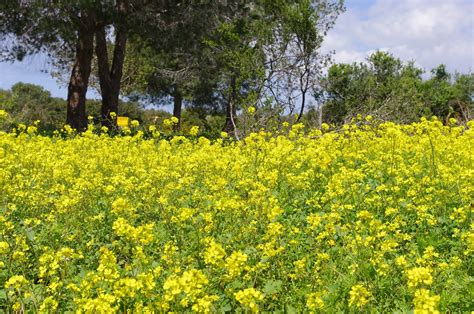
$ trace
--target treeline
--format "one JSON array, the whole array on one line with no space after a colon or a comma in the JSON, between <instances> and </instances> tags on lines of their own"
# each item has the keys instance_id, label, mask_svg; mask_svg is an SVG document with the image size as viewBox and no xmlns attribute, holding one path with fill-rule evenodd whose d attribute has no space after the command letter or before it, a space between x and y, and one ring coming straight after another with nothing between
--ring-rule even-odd
<instances>
[{"instance_id":1,"label":"treeline","mask_svg":"<svg viewBox=\"0 0 474 314\"><path fill-rule=\"evenodd\" d=\"M399 59L386 52L377 51L367 58L367 63L337 64L332 65L323 80L321 92L318 96L320 101L324 103L322 115L325 122L338 124L349 121L359 114L370 115L384 121L390 120L400 123L408 123L416 121L421 117L437 116L445 121L451 117L455 118L460 122L466 122L472 118L474 107L473 103L474 91L474 74L448 73L444 65L440 65L430 71L428 78L423 79L427 74L424 70L415 66L415 62L404 63Z\"/></svg>"},{"instance_id":2,"label":"treeline","mask_svg":"<svg viewBox=\"0 0 474 314\"><path fill-rule=\"evenodd\" d=\"M326 34L343 8L343 0L286 0L282 1L264 0L247 1L207 0L159 1L131 0L23 1L17 0L0 2L0 34L3 41L2 56L4 60L20 60L28 55L41 52L49 56L51 65L57 76L67 78L68 89L66 122L76 129L82 130L87 126L86 93L90 82L95 83L101 91L101 119L104 126L114 127L112 112L119 112L119 96L132 96L143 99L170 98L174 104L173 115L180 118L183 106L197 107L204 112L225 111L224 129L237 136L235 120L239 110L252 105L256 107L269 106L282 112L287 109L303 112L312 87L328 58L319 49Z\"/></svg>"},{"instance_id":3,"label":"treeline","mask_svg":"<svg viewBox=\"0 0 474 314\"><path fill-rule=\"evenodd\" d=\"M307 111L303 113L300 120L310 127L320 127L323 122L334 125L350 122L354 117L370 115L381 121L392 121L400 123L409 123L417 121L422 117L430 117L434 115L446 121L450 118L456 118L461 124L471 120L474 109L473 94L474 88L474 74L449 74L443 64L431 70L429 77L423 78L426 73L421 69L416 67L413 62L405 63L385 52L375 52L363 63L343 64L333 64L322 78L319 93L312 95L319 105L310 104ZM40 129L48 132L62 128L65 123L66 109L63 98L55 98L41 86L19 82L9 90L0 90L0 109L9 113L8 124L10 129L20 124L30 125L40 120L38 125ZM297 116L276 111L272 108L247 107L245 111L241 110L235 117L235 124L243 135L261 128L279 128L283 122L295 123ZM225 110L210 110L190 104L181 113L182 124L179 131L175 125L175 131L186 133L194 126L198 126L202 134L212 137L219 136L226 119ZM163 126L163 121L172 117L172 113L149 104L145 105L136 100L119 101L118 115L128 117L147 127L154 124L160 130ZM101 100L94 99L87 101L88 122L97 126L101 124Z\"/></svg>"},{"instance_id":4,"label":"treeline","mask_svg":"<svg viewBox=\"0 0 474 314\"><path fill-rule=\"evenodd\" d=\"M64 105L64 99L56 97L52 97L49 91L45 90L42 86L20 82L12 86L10 90L6 90L0 89L0 109L8 113L8 116L3 118L0 124L0 129L3 127L10 130L17 127L21 124L26 126L35 124L39 130L47 134L64 127L65 123L66 109ZM142 125L146 127L153 125L162 128L164 119L169 119L173 116L170 112L153 107L146 107L136 101L125 101L119 100L119 115L128 117L130 121L136 120ZM193 126L198 126L202 133L212 137L219 136L223 124L226 118L222 115L212 115L202 116L202 113L190 109L184 110L182 114L183 122L182 129L183 133L187 133ZM89 113L88 122L99 128L101 123L101 100L95 99L89 99L87 103L86 111Z\"/></svg>"},{"instance_id":5,"label":"treeline","mask_svg":"<svg viewBox=\"0 0 474 314\"><path fill-rule=\"evenodd\" d=\"M443 118L455 116L465 121L472 116L472 75L447 74L443 66L435 69L430 79L423 79L423 71L412 64L404 64L389 54L377 51L366 63L331 65L331 55L322 53L320 49L325 36L344 8L342 0L308 0L204 1L200 0L168 1L129 0L21 1L0 2L0 37L3 41L1 56L3 60L21 60L27 55L42 53L49 57L50 72L68 87L67 105L61 109L60 101L51 99L51 103L25 111L44 116L44 125L55 126L65 122L78 130L86 129L89 115L97 116L100 124L113 129L117 125L113 113L130 116L146 123L155 123L167 113L146 109L138 104L171 104L172 114L180 121L173 127L179 132L182 123L199 125L211 132L222 129L237 138L252 129L277 127L282 121L320 124L324 121L339 124L359 114L371 114L381 119L411 122L424 115L437 115ZM86 92L91 86L99 90L101 95L100 103L86 99ZM12 107L18 86L5 94L8 99L4 108ZM24 104L17 103L16 112L23 112ZM45 118L43 113L52 111L52 115Z\"/></svg>"}]
</instances>

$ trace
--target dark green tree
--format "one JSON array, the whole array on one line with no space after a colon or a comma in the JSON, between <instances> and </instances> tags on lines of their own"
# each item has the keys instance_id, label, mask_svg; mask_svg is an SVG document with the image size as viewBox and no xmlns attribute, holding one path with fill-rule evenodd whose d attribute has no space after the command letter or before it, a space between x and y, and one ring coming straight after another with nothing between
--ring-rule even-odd
<instances>
[{"instance_id":1,"label":"dark green tree","mask_svg":"<svg viewBox=\"0 0 474 314\"><path fill-rule=\"evenodd\" d=\"M403 63L388 53L379 51L369 56L366 63L338 64L331 66L324 81L324 92L322 96L324 100L323 115L325 121L338 124L348 121L359 114L366 115L372 115L381 120L388 120L403 123L408 123L416 121L423 116L427 117L435 115L443 119L455 116L466 122L471 117L472 107L472 75L463 75L457 74L453 80L452 75L448 73L445 66L441 65L431 71L432 75L427 81L422 78L423 71L415 66L413 62Z\"/></svg>"},{"instance_id":2,"label":"dark green tree","mask_svg":"<svg viewBox=\"0 0 474 314\"><path fill-rule=\"evenodd\" d=\"M40 86L32 84L24 83L19 82L13 85L10 91L4 91L3 95L0 99L0 109L7 111L11 119L11 123L15 125L21 123L29 126L39 120L41 129L54 129L61 128L64 123L64 118L65 108L61 99L52 97L50 93Z\"/></svg>"},{"instance_id":3,"label":"dark green tree","mask_svg":"<svg viewBox=\"0 0 474 314\"><path fill-rule=\"evenodd\" d=\"M72 65L68 86L67 107L67 115L66 122L76 129L84 129L87 123L85 104L86 95L91 68L91 63L94 47L94 35L97 19L96 7L98 2L90 1L2 1L0 12L0 38L9 44L3 46L2 53L3 58L9 60L21 60L27 55L43 52L50 57L51 62L63 65Z\"/></svg>"},{"instance_id":4,"label":"dark green tree","mask_svg":"<svg viewBox=\"0 0 474 314\"><path fill-rule=\"evenodd\" d=\"M431 71L432 77L424 83L424 101L434 115L443 118L456 117L466 122L471 118L473 109L473 97L474 83L473 74L468 75L457 74L453 76L446 71L445 65L440 65Z\"/></svg>"},{"instance_id":5,"label":"dark green tree","mask_svg":"<svg viewBox=\"0 0 474 314\"><path fill-rule=\"evenodd\" d=\"M162 7L161 2L151 2L139 0L93 1L84 0L76 1L12 1L2 2L0 14L0 36L5 40L12 39L9 45L3 47L2 56L8 60L20 60L26 55L38 53L46 53L50 58L50 62L57 69L70 73L68 82L67 115L66 122L76 129L82 130L87 126L86 108L85 101L91 72L94 50L97 57L97 75L102 97L102 119L104 124L110 124L110 112L118 110L118 101L121 85L126 43L130 33L138 32L140 27L147 26L142 23L144 12L151 7ZM113 50L109 58L109 47Z\"/></svg>"}]
</instances>

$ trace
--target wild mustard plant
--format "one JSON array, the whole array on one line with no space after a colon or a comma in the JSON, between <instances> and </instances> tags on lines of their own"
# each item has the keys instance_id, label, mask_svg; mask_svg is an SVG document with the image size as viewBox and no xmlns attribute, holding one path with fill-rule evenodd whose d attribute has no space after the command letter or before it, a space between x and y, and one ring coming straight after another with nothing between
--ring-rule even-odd
<instances>
[{"instance_id":1,"label":"wild mustard plant","mask_svg":"<svg viewBox=\"0 0 474 314\"><path fill-rule=\"evenodd\" d=\"M96 134L92 127L80 135L67 126L50 137L40 136L33 126L20 125L10 133L0 132L0 311L104 313L115 312L187 312L214 313L226 311L353 312L470 312L473 308L472 272L474 245L474 144L473 121L462 127L452 121L446 126L435 119L407 125L389 123L377 124L369 118L336 130L324 123L321 130L305 130L302 125L285 125L275 134L261 131L235 142L226 134L214 141L199 136L199 128L190 129L190 137L162 135L154 126L143 132L137 122L122 131L121 136L110 137L106 132ZM166 123L170 130L180 121L170 118Z\"/></svg>"}]
</instances>

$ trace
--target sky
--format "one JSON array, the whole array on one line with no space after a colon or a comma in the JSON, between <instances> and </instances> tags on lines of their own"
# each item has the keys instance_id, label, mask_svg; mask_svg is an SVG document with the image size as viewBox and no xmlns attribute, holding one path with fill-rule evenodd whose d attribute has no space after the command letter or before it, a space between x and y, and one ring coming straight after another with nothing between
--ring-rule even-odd
<instances>
[{"instance_id":1,"label":"sky","mask_svg":"<svg viewBox=\"0 0 474 314\"><path fill-rule=\"evenodd\" d=\"M384 50L405 61L415 61L416 65L428 71L442 63L446 65L450 72L456 71L466 73L474 71L474 0L347 0L346 4L347 10L339 16L334 28L330 32L325 40L324 49L335 51L334 61L339 62L349 63L363 61L375 50Z\"/></svg>"},{"instance_id":2,"label":"sky","mask_svg":"<svg viewBox=\"0 0 474 314\"><path fill-rule=\"evenodd\" d=\"M335 51L333 58L335 62L351 63L364 61L370 53L379 50L387 51L404 61L415 61L417 66L428 72L441 63L445 64L450 72L456 71L466 73L474 72L474 0L346 0L346 11L340 15L334 27L328 34L322 49L327 52ZM37 55L28 58L22 62L8 63L0 62L0 88L8 89L17 82L21 81L40 85L51 92L53 96L66 98L67 89L60 85L48 74L43 71L48 69L47 59L43 56ZM97 93L91 91L87 96L97 98Z\"/></svg>"}]
</instances>

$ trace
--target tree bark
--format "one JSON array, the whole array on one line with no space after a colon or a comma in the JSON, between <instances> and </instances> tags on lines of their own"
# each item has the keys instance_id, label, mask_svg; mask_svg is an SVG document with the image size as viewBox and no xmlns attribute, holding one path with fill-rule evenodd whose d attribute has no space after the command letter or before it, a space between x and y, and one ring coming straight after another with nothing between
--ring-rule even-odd
<instances>
[{"instance_id":1,"label":"tree bark","mask_svg":"<svg viewBox=\"0 0 474 314\"><path fill-rule=\"evenodd\" d=\"M111 127L115 127L116 121L110 116L111 112L118 114L119 104L119 96L123 71L123 66L125 57L127 37L127 33L124 24L116 24L115 41L112 64L109 67L109 62L105 26L102 26L97 29L95 34L96 38L96 52L98 63L98 67L99 83L102 97L101 116L103 126ZM126 1L119 1L117 2L119 14L126 14Z\"/></svg>"},{"instance_id":2,"label":"tree bark","mask_svg":"<svg viewBox=\"0 0 474 314\"><path fill-rule=\"evenodd\" d=\"M226 109L226 118L225 123L223 129L225 132L232 136L234 136L235 130L236 129L235 124L236 111L235 106L232 99L231 99L227 102Z\"/></svg>"},{"instance_id":3,"label":"tree bark","mask_svg":"<svg viewBox=\"0 0 474 314\"><path fill-rule=\"evenodd\" d=\"M301 105L300 110L296 123L298 123L301 119L303 115L305 107L306 99L306 94L308 90L309 82L310 78L310 74L309 61L305 61L305 68L304 72L300 75L300 81L301 101Z\"/></svg>"},{"instance_id":4,"label":"tree bark","mask_svg":"<svg viewBox=\"0 0 474 314\"><path fill-rule=\"evenodd\" d=\"M323 116L322 112L323 108L322 110L322 104L319 104L318 107L318 128L321 129L322 127L322 120Z\"/></svg>"},{"instance_id":5,"label":"tree bark","mask_svg":"<svg viewBox=\"0 0 474 314\"><path fill-rule=\"evenodd\" d=\"M178 118L178 123L174 125L173 129L175 130L173 131L179 131L181 126L181 119L182 103L182 99L183 101L182 95L179 89L177 88L176 87L173 93L173 100L174 104L173 109L173 116L177 118Z\"/></svg>"},{"instance_id":6,"label":"tree bark","mask_svg":"<svg viewBox=\"0 0 474 314\"><path fill-rule=\"evenodd\" d=\"M226 105L226 118L223 130L224 131L230 135L230 136L238 138L237 130L235 122L236 116L236 107L235 103L237 99L236 80L235 76L232 76L231 81L231 93Z\"/></svg>"},{"instance_id":7,"label":"tree bark","mask_svg":"<svg viewBox=\"0 0 474 314\"><path fill-rule=\"evenodd\" d=\"M73 128L81 132L87 128L86 103L86 96L91 69L91 65L93 53L93 32L89 32L85 29L80 29L78 33L78 38L76 48L76 55L68 87L67 106L67 114L66 123L70 125Z\"/></svg>"}]
</instances>

